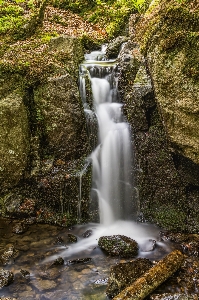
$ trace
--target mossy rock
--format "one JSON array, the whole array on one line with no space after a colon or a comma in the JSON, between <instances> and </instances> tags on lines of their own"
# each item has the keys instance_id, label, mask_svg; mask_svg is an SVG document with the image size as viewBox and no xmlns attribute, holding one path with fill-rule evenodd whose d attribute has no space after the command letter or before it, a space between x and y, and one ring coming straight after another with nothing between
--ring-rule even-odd
<instances>
[{"instance_id":1,"label":"mossy rock","mask_svg":"<svg viewBox=\"0 0 199 300\"><path fill-rule=\"evenodd\" d=\"M129 257L133 257L137 255L138 253L138 245L136 241L128 237L121 235L115 235L111 236L104 236L100 237L99 242L98 240L98 245L107 252L108 252L108 254L112 256Z\"/></svg>"},{"instance_id":2,"label":"mossy rock","mask_svg":"<svg viewBox=\"0 0 199 300\"><path fill-rule=\"evenodd\" d=\"M29 127L27 113L26 109L24 105L22 96L16 91L6 97L0 100L0 114L1 118L0 137L0 159L1 157L0 175L1 193L4 189L9 188L17 184L23 177L28 161L28 156L30 147L29 140Z\"/></svg>"},{"instance_id":3,"label":"mossy rock","mask_svg":"<svg viewBox=\"0 0 199 300\"><path fill-rule=\"evenodd\" d=\"M199 26L199 18L198 7L196 1L181 1L172 0L157 2L155 6L152 6L143 18L137 23L136 38L140 43L142 51L148 58L150 72L153 79L156 97L163 119L166 132L169 140L176 152L190 159L195 163L199 163L199 158L198 151L199 147L198 140L199 124L197 116L199 110L198 105L198 98L199 76L198 72L199 56L197 51L199 42L198 32Z\"/></svg>"}]
</instances>

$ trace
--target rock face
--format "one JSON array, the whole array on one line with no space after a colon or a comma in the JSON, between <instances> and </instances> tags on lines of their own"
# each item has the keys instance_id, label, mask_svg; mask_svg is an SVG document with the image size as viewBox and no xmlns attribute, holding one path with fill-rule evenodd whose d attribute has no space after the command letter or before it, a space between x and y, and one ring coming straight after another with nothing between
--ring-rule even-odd
<instances>
[{"instance_id":1,"label":"rock face","mask_svg":"<svg viewBox=\"0 0 199 300\"><path fill-rule=\"evenodd\" d=\"M199 58L197 49L199 21L198 7L195 1L191 1L190 5L187 5L170 0L171 1L164 1L153 9L148 11L143 19L138 26L140 27L138 35L142 35L141 45L143 49L147 54L150 70L152 76L157 99L161 112L166 130L170 141L177 153L178 153L198 164L199 162L199 125L197 116L199 108L197 99L199 95L198 84L198 74L197 63Z\"/></svg>"},{"instance_id":2,"label":"rock face","mask_svg":"<svg viewBox=\"0 0 199 300\"><path fill-rule=\"evenodd\" d=\"M5 65L0 79L5 83L0 92L1 122L0 137L0 163L0 206L1 212L7 215L22 216L36 216L47 221L54 220L54 208L57 213L66 214L63 218L63 223L67 223L71 217L74 222L77 217L77 207L81 206L83 213L78 218L88 216L89 191L90 187L90 171L84 173L81 180L82 198L79 200L80 183L79 174L84 165L84 158L88 153L88 139L86 131L86 125L83 108L79 94L77 81L78 75L78 65L83 59L83 48L80 39L64 36L52 38L43 54L50 63L50 68L43 65L43 58L40 52L32 54L39 62L33 62L32 69L23 70L19 76L19 61L14 61L12 73L9 69L9 59L13 59L12 51L8 50L4 55L7 66ZM30 63L26 61L27 69ZM42 213L45 209L45 217ZM49 215L48 209L52 210ZM41 64L40 69L37 64Z\"/></svg>"},{"instance_id":3,"label":"rock face","mask_svg":"<svg viewBox=\"0 0 199 300\"><path fill-rule=\"evenodd\" d=\"M111 236L103 236L99 238L98 244L101 248L108 252L108 254L114 256L129 257L133 257L137 255L138 253L138 245L136 241L128 237L121 235L115 235Z\"/></svg>"},{"instance_id":4,"label":"rock face","mask_svg":"<svg viewBox=\"0 0 199 300\"><path fill-rule=\"evenodd\" d=\"M44 146L49 154L53 154L55 158L64 159L74 159L85 155L86 151L86 142L87 138L85 130L85 121L77 85L69 74L67 74L57 78L50 78L46 84L35 91L35 99L36 109L40 115L43 124L42 128L45 132L46 143Z\"/></svg>"},{"instance_id":5,"label":"rock face","mask_svg":"<svg viewBox=\"0 0 199 300\"><path fill-rule=\"evenodd\" d=\"M128 41L119 54L119 63L121 67L121 74L119 80L120 95L125 104L124 108L128 120L131 125L133 134L134 144L133 150L135 159L134 164L134 183L135 187L134 198L136 202L138 212L144 212L146 217L155 221L164 227L177 230L183 230L185 225L185 217L186 212L183 211L182 207L185 202L185 189L179 176L174 163L173 158L169 150L168 146L166 133L162 123L161 115L159 113L150 76L145 58L141 55L138 44Z\"/></svg>"},{"instance_id":6,"label":"rock face","mask_svg":"<svg viewBox=\"0 0 199 300\"><path fill-rule=\"evenodd\" d=\"M174 230L197 232L199 227L198 213L199 209L199 199L198 128L199 124L197 116L198 110L198 73L197 69L198 55L197 50L199 21L198 12L198 4L192 0L188 6L183 2L171 1L153 1L144 16L131 18L130 28L131 40L123 48L119 56L119 62L121 66L121 75L119 81L120 93L125 105L125 111L132 128L134 139L135 164L134 173L136 190L135 195L137 202L138 211L144 212L146 218L154 221L164 227ZM139 51L143 54L141 58Z\"/></svg>"},{"instance_id":7,"label":"rock face","mask_svg":"<svg viewBox=\"0 0 199 300\"><path fill-rule=\"evenodd\" d=\"M1 121L0 132L0 185L2 190L11 187L19 182L23 175L25 169L27 165L28 155L30 146L29 143L29 129L27 113L22 97L17 90L9 94L7 97L0 99L0 117Z\"/></svg>"}]
</instances>

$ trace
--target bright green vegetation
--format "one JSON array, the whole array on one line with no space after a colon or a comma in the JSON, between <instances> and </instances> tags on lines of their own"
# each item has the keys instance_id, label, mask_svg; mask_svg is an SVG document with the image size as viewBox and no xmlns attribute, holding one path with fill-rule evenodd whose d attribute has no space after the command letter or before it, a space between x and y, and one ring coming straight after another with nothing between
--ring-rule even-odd
<instances>
[{"instance_id":1,"label":"bright green vegetation","mask_svg":"<svg viewBox=\"0 0 199 300\"><path fill-rule=\"evenodd\" d=\"M144 12L147 8L150 1L148 0L110 0L106 1L100 0L85 0L84 2L77 0L55 0L54 5L63 9L68 9L75 13L77 13L83 17L86 20L94 24L98 24L105 29L107 33L109 38L119 35L125 27L128 21L128 18L131 13Z\"/></svg>"}]
</instances>

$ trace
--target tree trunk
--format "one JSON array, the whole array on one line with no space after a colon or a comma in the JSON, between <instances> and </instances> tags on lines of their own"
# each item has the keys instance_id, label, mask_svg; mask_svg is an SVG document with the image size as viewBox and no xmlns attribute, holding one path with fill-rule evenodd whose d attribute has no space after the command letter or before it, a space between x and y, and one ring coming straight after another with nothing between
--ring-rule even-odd
<instances>
[{"instance_id":1,"label":"tree trunk","mask_svg":"<svg viewBox=\"0 0 199 300\"><path fill-rule=\"evenodd\" d=\"M184 259L184 255L178 250L175 250L169 254L163 259L161 260L153 267L141 277L115 297L114 298L113 300L141 300L143 299L153 291L160 285L175 272L176 272L181 265Z\"/></svg>"}]
</instances>

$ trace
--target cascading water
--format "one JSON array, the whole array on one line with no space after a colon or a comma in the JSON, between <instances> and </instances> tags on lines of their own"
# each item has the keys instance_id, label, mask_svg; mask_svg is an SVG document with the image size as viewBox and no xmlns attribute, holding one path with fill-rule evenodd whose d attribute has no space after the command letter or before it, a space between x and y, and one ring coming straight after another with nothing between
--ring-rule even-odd
<instances>
[{"instance_id":1,"label":"cascading water","mask_svg":"<svg viewBox=\"0 0 199 300\"><path fill-rule=\"evenodd\" d=\"M126 122L122 112L123 105L119 102L118 90L117 88L119 71L115 61L103 61L103 51L96 52L85 55L86 61L80 65L80 93L82 97L87 123L88 135L95 132L96 122L98 125L98 141L97 145L91 141L92 152L85 165L84 172L88 166L91 158L93 167L93 174L91 196L92 200L97 198L99 203L100 221L101 224L91 223L87 225L92 231L92 235L85 239L80 238L78 243L70 246L62 252L63 257L73 257L82 253L92 250L96 245L99 238L104 235L113 235L117 234L125 235L136 240L141 245L145 244L149 238L156 239L159 229L152 225L145 223L138 223L134 221L132 217L134 205L132 199L132 192L134 187L132 185L133 179L131 175L132 165L130 131L129 124ZM81 220L81 179L82 173L80 173L80 196L78 210L78 219ZM92 88L92 103L88 97L86 87L88 84L88 80ZM51 259L56 258L56 255L49 258Z\"/></svg>"},{"instance_id":2,"label":"cascading water","mask_svg":"<svg viewBox=\"0 0 199 300\"><path fill-rule=\"evenodd\" d=\"M96 116L98 124L98 145L93 151L91 155L93 166L93 180L92 197L97 196L99 204L100 220L100 224L108 225L119 219L125 219L131 216L132 208L131 161L131 146L129 125L125 122L122 110L122 105L119 101L117 86L117 79L118 75L117 66L114 61L103 61L103 51L101 52L94 52L86 55L86 61L80 67L80 91L84 104L85 112ZM85 75L89 78L91 82L93 100L92 111L86 99L86 94ZM98 60L100 56L100 61Z\"/></svg>"}]
</instances>

